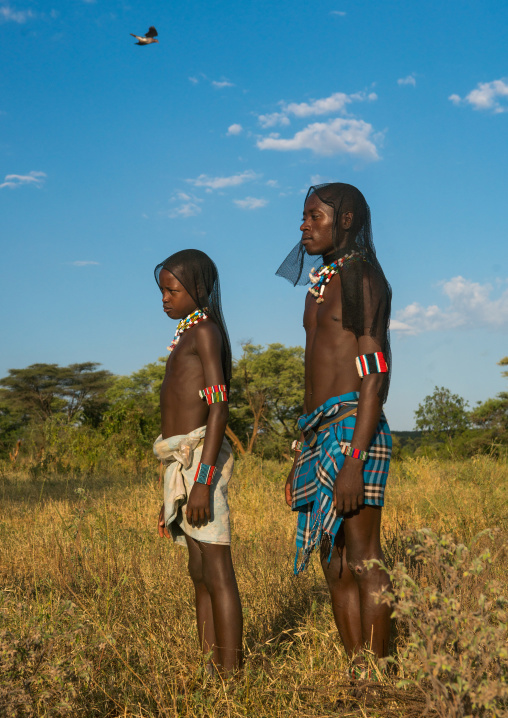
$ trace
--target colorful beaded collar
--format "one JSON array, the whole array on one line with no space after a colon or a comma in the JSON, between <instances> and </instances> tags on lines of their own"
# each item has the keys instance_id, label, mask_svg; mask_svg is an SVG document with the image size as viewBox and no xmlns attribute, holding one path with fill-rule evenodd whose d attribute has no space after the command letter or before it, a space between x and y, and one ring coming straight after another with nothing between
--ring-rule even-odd
<instances>
[{"instance_id":1,"label":"colorful beaded collar","mask_svg":"<svg viewBox=\"0 0 508 718\"><path fill-rule=\"evenodd\" d=\"M316 299L317 303L322 303L324 300L323 294L326 286L330 281L333 276L339 272L346 262L363 257L361 253L352 251L327 265L323 265L316 270L313 267L309 275L312 286L308 290Z\"/></svg>"},{"instance_id":2,"label":"colorful beaded collar","mask_svg":"<svg viewBox=\"0 0 508 718\"><path fill-rule=\"evenodd\" d=\"M198 309L179 321L174 337L171 343L167 348L170 354L174 350L180 339L182 334L191 327L208 318L206 313L202 309Z\"/></svg>"}]
</instances>

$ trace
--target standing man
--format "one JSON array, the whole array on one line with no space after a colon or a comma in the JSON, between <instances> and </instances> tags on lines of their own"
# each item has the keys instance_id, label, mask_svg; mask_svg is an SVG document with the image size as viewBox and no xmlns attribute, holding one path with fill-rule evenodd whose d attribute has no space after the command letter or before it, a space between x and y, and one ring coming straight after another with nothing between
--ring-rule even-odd
<instances>
[{"instance_id":1,"label":"standing man","mask_svg":"<svg viewBox=\"0 0 508 718\"><path fill-rule=\"evenodd\" d=\"M372 239L369 207L359 189L344 183L329 183L309 188L304 206L301 240L278 269L277 274L297 285L312 282L306 299L303 323L306 333L304 414L299 418L300 440L294 442L295 460L286 483L286 502L298 513L296 573L304 570L313 549L320 546L322 567L329 588L335 621L347 653L352 659L365 647L380 657L387 655L390 632L390 606L376 602L374 594L390 586L387 574L377 567L367 569L364 562L369 559L383 559L380 541L381 513L392 445L390 431L381 409L388 392L391 359L388 332L392 292L377 259Z\"/></svg>"}]
</instances>

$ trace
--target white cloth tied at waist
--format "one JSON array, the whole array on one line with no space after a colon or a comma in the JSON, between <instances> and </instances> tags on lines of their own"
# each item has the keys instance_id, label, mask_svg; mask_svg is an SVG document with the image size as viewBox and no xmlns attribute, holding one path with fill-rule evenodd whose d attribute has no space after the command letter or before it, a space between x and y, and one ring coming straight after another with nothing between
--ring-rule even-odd
<instances>
[{"instance_id":1,"label":"white cloth tied at waist","mask_svg":"<svg viewBox=\"0 0 508 718\"><path fill-rule=\"evenodd\" d=\"M194 462L194 451L201 444L206 432L206 425L192 431L187 435L176 435L162 440L162 433L155 441L153 447L154 455L168 467L174 463L172 470L166 469L164 480L164 520L167 527L176 519L179 509L187 500L186 485L182 471L191 468Z\"/></svg>"}]
</instances>

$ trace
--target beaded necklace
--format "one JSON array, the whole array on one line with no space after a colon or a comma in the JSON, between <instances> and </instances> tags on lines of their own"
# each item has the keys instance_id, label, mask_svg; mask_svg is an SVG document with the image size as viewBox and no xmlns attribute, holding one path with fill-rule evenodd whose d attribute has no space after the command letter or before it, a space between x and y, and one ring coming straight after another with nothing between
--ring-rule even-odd
<instances>
[{"instance_id":1,"label":"beaded necklace","mask_svg":"<svg viewBox=\"0 0 508 718\"><path fill-rule=\"evenodd\" d=\"M316 270L313 267L309 274L309 278L313 285L308 290L316 299L317 303L322 303L324 300L323 294L326 286L330 281L333 276L339 272L346 262L363 257L360 253L354 251L343 256L327 265L323 265Z\"/></svg>"},{"instance_id":2,"label":"beaded necklace","mask_svg":"<svg viewBox=\"0 0 508 718\"><path fill-rule=\"evenodd\" d=\"M198 309L179 321L174 337L171 343L167 348L170 355L178 343L183 333L190 328L200 322L208 318L206 313L202 309Z\"/></svg>"}]
</instances>

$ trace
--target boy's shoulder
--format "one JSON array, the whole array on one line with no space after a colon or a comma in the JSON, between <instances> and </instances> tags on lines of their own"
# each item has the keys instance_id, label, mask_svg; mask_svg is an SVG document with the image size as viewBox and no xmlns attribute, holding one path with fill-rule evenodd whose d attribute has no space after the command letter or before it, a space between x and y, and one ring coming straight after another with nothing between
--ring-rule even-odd
<instances>
[{"instance_id":1,"label":"boy's shoulder","mask_svg":"<svg viewBox=\"0 0 508 718\"><path fill-rule=\"evenodd\" d=\"M206 348L207 345L222 345L222 337L220 329L214 321L210 318L205 321L199 322L194 328L194 332L193 332L196 343Z\"/></svg>"}]
</instances>

